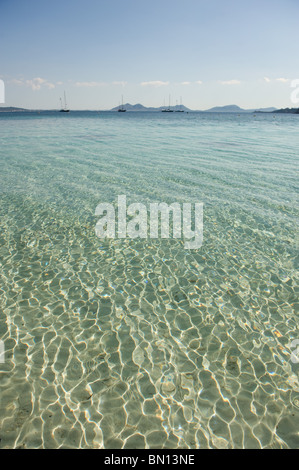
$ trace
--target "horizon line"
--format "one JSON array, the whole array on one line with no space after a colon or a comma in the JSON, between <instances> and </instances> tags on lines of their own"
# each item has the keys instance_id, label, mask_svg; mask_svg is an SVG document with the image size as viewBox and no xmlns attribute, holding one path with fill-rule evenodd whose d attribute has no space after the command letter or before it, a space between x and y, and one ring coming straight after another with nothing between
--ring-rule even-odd
<instances>
[{"instance_id":1,"label":"horizon line","mask_svg":"<svg viewBox=\"0 0 299 470\"><path fill-rule=\"evenodd\" d=\"M167 108L172 109L184 109L191 112L207 112L217 108L223 109L231 107L239 108L240 111L246 111L251 112L270 109L272 110L289 109L299 109L295 107L278 108L274 106L268 106L248 108L243 108L238 105L234 104L220 105L216 105L206 109L191 109L184 105L162 106L154 107L156 106L145 106L139 103L132 104L128 102L122 106L128 106L132 107L137 106L141 106L144 108L144 112L154 110L158 110ZM18 106L8 106L3 103L0 106L0 110L4 108L10 108L18 110L27 111L59 111L61 108L26 108ZM119 106L115 106L112 108L99 108L89 109L91 108L72 109L73 112L80 111L89 111L100 112L98 111L107 112L113 112L118 110ZM134 112L134 110L127 110L129 113L130 111ZM235 110L238 112L238 109Z\"/></svg>"}]
</instances>

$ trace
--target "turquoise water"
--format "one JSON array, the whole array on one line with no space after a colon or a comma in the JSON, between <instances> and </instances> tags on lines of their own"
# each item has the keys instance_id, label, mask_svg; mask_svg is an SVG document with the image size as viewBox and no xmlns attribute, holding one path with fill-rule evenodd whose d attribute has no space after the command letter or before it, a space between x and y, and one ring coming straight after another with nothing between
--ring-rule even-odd
<instances>
[{"instance_id":1,"label":"turquoise water","mask_svg":"<svg viewBox=\"0 0 299 470\"><path fill-rule=\"evenodd\" d=\"M298 340L298 116L197 114L193 113L72 113L66 115L57 113L0 114L0 267L0 336L5 348L5 362L0 365L0 448L299 448L299 367L292 359L291 341ZM181 239L98 239L95 234L95 207L102 202L115 203L118 195L126 195L128 202L179 202L202 202L204 206L204 240L201 249L186 250Z\"/></svg>"}]
</instances>

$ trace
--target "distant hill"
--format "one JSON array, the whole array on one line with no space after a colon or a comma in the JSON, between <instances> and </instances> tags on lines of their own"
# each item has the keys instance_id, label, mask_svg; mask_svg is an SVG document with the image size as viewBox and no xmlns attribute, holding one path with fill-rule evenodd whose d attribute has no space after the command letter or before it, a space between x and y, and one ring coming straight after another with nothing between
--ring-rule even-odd
<instances>
[{"instance_id":1,"label":"distant hill","mask_svg":"<svg viewBox=\"0 0 299 470\"><path fill-rule=\"evenodd\" d=\"M236 105L230 105L224 106L214 107L210 109L202 111L203 110L192 110L183 105L170 106L170 110L177 111L182 110L186 112L199 112L230 113L242 113L265 112L271 112L277 109L273 107L271 108L262 108L258 110L254 109L243 109ZM168 106L155 108L156 107L146 107L139 103L134 105L129 103L125 103L124 108L128 111L160 112L164 109L169 107ZM118 111L119 107L118 106L111 109L110 111Z\"/></svg>"},{"instance_id":2,"label":"distant hill","mask_svg":"<svg viewBox=\"0 0 299 470\"><path fill-rule=\"evenodd\" d=\"M157 107L159 108L151 107L146 107L139 103L134 105L129 104L131 103L127 103L122 106L128 111L151 112L161 112L166 107ZM192 111L186 107L182 105L183 106L176 105L178 106L172 106L169 108L175 111L178 110L183 110L187 112ZM119 106L113 108L109 111L118 111L119 107Z\"/></svg>"},{"instance_id":3,"label":"distant hill","mask_svg":"<svg viewBox=\"0 0 299 470\"><path fill-rule=\"evenodd\" d=\"M299 108L287 108L283 109L279 109L272 112L276 113L280 113L295 114L299 114Z\"/></svg>"},{"instance_id":4,"label":"distant hill","mask_svg":"<svg viewBox=\"0 0 299 470\"><path fill-rule=\"evenodd\" d=\"M0 105L0 112L15 112L28 111L27 109L15 107L1 107Z\"/></svg>"},{"instance_id":5,"label":"distant hill","mask_svg":"<svg viewBox=\"0 0 299 470\"><path fill-rule=\"evenodd\" d=\"M148 111L152 109L154 108L147 108L144 106L138 103L139 104L132 105L129 103L127 103L122 106L128 111ZM113 108L109 111L118 111L119 107L119 106Z\"/></svg>"},{"instance_id":6,"label":"distant hill","mask_svg":"<svg viewBox=\"0 0 299 470\"><path fill-rule=\"evenodd\" d=\"M219 106L206 110L192 110L183 105L170 106L170 109L174 111L178 111L182 110L186 112L216 113L274 113L280 113L299 114L299 108L294 108L278 109L273 107L256 109L244 109L236 105ZM160 112L164 109L169 107L167 106L156 107L146 107L139 103L133 105L129 103L124 104L125 109L130 112ZM55 112L58 110L41 110L27 109L15 107L8 107L0 106L0 112ZM118 111L119 106L113 108L108 111ZM82 112L84 110L78 110L78 112ZM99 112L97 111L89 111L92 112ZM77 112L74 109L73 112Z\"/></svg>"},{"instance_id":7,"label":"distant hill","mask_svg":"<svg viewBox=\"0 0 299 470\"><path fill-rule=\"evenodd\" d=\"M225 106L219 106L211 108L207 110L204 111L207 112L211 112L232 113L238 113L249 112L245 110L236 105L227 105Z\"/></svg>"},{"instance_id":8,"label":"distant hill","mask_svg":"<svg viewBox=\"0 0 299 470\"><path fill-rule=\"evenodd\" d=\"M277 109L273 107L269 108L253 109L243 109L236 105L226 105L228 106L214 107L205 111L206 112L228 113L244 113L263 112L272 112Z\"/></svg>"}]
</instances>

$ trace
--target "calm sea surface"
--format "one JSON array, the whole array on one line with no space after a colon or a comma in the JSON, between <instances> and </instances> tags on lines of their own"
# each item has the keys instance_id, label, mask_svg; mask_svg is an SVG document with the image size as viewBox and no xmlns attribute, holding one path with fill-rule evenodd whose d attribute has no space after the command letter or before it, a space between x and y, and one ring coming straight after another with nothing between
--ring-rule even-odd
<instances>
[{"instance_id":1,"label":"calm sea surface","mask_svg":"<svg viewBox=\"0 0 299 470\"><path fill-rule=\"evenodd\" d=\"M296 348L299 344L298 319L298 189L299 115L162 113L53 113L0 113L0 338L5 350L4 362L0 364L0 448L7 448L265 448L299 448L299 369ZM126 195L128 203L175 202L200 202L204 204L204 239L201 249L186 250L183 239L99 239L95 233L95 207L102 202L116 203L118 195Z\"/></svg>"}]
</instances>

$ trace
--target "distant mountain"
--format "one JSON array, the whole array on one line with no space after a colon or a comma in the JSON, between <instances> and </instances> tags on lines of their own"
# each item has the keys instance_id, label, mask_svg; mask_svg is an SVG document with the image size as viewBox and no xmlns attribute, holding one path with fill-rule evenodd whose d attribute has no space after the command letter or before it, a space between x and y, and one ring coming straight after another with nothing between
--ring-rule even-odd
<instances>
[{"instance_id":1,"label":"distant mountain","mask_svg":"<svg viewBox=\"0 0 299 470\"><path fill-rule=\"evenodd\" d=\"M169 108L174 111L185 110L183 111L188 112L223 113L244 113L267 112L272 112L277 110L273 107L268 108L252 109L243 109L236 105L231 105L214 107L210 109L203 111L199 111L201 110L195 111L190 109L183 105L182 106L176 105ZM139 103L134 105L129 103L125 103L124 107L127 111L152 112L161 112L166 107L160 107L156 108L152 107L146 107ZM119 107L118 106L111 109L110 111L118 111Z\"/></svg>"},{"instance_id":2,"label":"distant mountain","mask_svg":"<svg viewBox=\"0 0 299 470\"><path fill-rule=\"evenodd\" d=\"M216 113L274 113L282 113L299 114L299 109L295 108L278 109L273 107L256 109L243 109L236 105L231 105L214 107L210 109L206 110L192 110L183 105L170 106L170 109L174 111L178 111L182 110L186 112ZM124 107L127 111L134 112L160 112L164 109L169 107L162 106L157 108L153 107L146 107L139 103L133 105L129 103L125 103ZM41 110L27 109L15 107L6 107L0 106L0 112L55 112L58 110ZM118 106L111 109L110 111L118 111L119 107ZM84 110L78 110L78 112L82 112ZM97 111L89 111L92 112L99 112Z\"/></svg>"},{"instance_id":3,"label":"distant mountain","mask_svg":"<svg viewBox=\"0 0 299 470\"><path fill-rule=\"evenodd\" d=\"M204 111L207 112L211 112L232 113L239 113L248 112L248 111L243 109L236 105L227 105L225 106L220 106L211 108L207 110Z\"/></svg>"},{"instance_id":4,"label":"distant mountain","mask_svg":"<svg viewBox=\"0 0 299 470\"><path fill-rule=\"evenodd\" d=\"M27 109L15 107L4 107L0 106L0 112L15 112L28 111Z\"/></svg>"},{"instance_id":5,"label":"distant mountain","mask_svg":"<svg viewBox=\"0 0 299 470\"><path fill-rule=\"evenodd\" d=\"M147 111L151 108L147 108L140 104L131 105L130 103L127 103L122 106L128 111ZM119 107L119 106L113 108L109 111L118 111Z\"/></svg>"},{"instance_id":6,"label":"distant mountain","mask_svg":"<svg viewBox=\"0 0 299 470\"><path fill-rule=\"evenodd\" d=\"M229 105L225 106L219 107L214 107L205 111L206 112L228 113L244 113L263 112L272 112L276 110L277 109L273 107L269 108L251 109L243 109L236 105Z\"/></svg>"},{"instance_id":7,"label":"distant mountain","mask_svg":"<svg viewBox=\"0 0 299 470\"><path fill-rule=\"evenodd\" d=\"M151 107L146 107L139 103L134 105L129 104L131 103L127 103L122 106L128 111L135 111L144 112L161 112L166 107L157 107L159 108ZM182 105L183 106L176 105L178 106L172 106L169 108L175 111L178 110L183 110L186 112L192 111L186 107ZM119 106L113 108L109 111L118 111L119 107Z\"/></svg>"}]
</instances>

